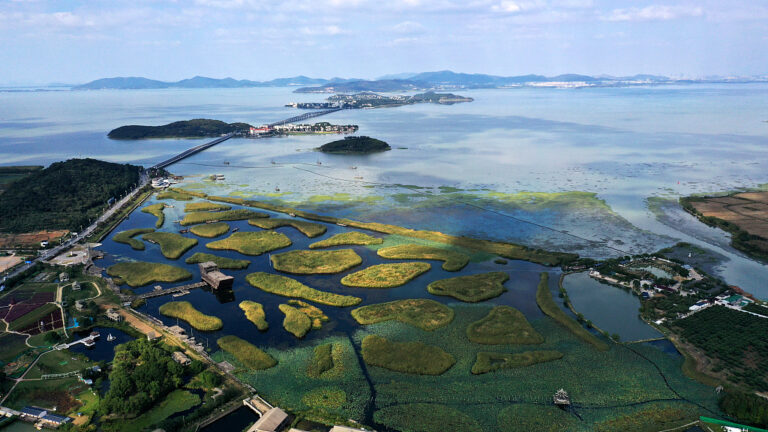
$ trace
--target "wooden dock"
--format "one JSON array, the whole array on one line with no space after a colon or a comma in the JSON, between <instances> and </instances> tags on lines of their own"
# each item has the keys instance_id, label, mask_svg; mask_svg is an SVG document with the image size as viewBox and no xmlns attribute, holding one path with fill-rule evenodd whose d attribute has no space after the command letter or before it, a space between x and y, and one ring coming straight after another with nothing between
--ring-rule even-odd
<instances>
[{"instance_id":1,"label":"wooden dock","mask_svg":"<svg viewBox=\"0 0 768 432\"><path fill-rule=\"evenodd\" d=\"M208 285L206 282L198 282L196 283L190 284L159 290L155 290L142 294L135 296L138 298L146 299L177 293L187 290L204 287Z\"/></svg>"}]
</instances>

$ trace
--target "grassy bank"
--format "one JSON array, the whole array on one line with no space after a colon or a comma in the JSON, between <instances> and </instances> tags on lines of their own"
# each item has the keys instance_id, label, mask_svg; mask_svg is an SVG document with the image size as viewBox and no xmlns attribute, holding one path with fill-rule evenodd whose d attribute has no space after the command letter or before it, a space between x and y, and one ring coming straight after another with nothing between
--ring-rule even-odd
<instances>
[{"instance_id":1,"label":"grassy bank","mask_svg":"<svg viewBox=\"0 0 768 432\"><path fill-rule=\"evenodd\" d=\"M312 327L312 323L309 317L301 311L293 307L286 304L280 304L279 307L280 311L284 313L285 317L283 321L283 328L298 338L303 338Z\"/></svg>"},{"instance_id":2,"label":"grassy bank","mask_svg":"<svg viewBox=\"0 0 768 432\"><path fill-rule=\"evenodd\" d=\"M260 303L255 302L246 300L239 303L239 307L243 310L245 314L247 319L253 323L261 331L266 331L269 327L263 307Z\"/></svg>"},{"instance_id":3,"label":"grassy bank","mask_svg":"<svg viewBox=\"0 0 768 432\"><path fill-rule=\"evenodd\" d=\"M469 263L469 256L451 250L422 245L410 244L400 245L378 249L377 254L382 257L389 259L414 259L435 260L444 261L442 268L447 271L459 271Z\"/></svg>"},{"instance_id":4,"label":"grassy bank","mask_svg":"<svg viewBox=\"0 0 768 432\"><path fill-rule=\"evenodd\" d=\"M488 315L480 320L473 323L467 328L467 336L470 341L474 343L490 345L507 344L540 344L544 342L544 338L537 332L533 328L522 313L513 307L507 306L496 306L490 311Z\"/></svg>"},{"instance_id":5,"label":"grassy bank","mask_svg":"<svg viewBox=\"0 0 768 432\"><path fill-rule=\"evenodd\" d=\"M142 239L159 245L163 256L170 259L177 259L180 257L187 251L199 243L196 239L185 237L177 233L163 232L153 232L142 235Z\"/></svg>"},{"instance_id":6,"label":"grassy bank","mask_svg":"<svg viewBox=\"0 0 768 432\"><path fill-rule=\"evenodd\" d=\"M208 238L212 238L217 237L224 234L228 232L230 228L226 222L219 222L215 223L195 225L190 228L190 232L198 236Z\"/></svg>"},{"instance_id":7,"label":"grassy bank","mask_svg":"<svg viewBox=\"0 0 768 432\"><path fill-rule=\"evenodd\" d=\"M558 351L543 351L529 351L514 354L510 353L484 352L477 353L477 359L471 370L472 374L482 374L501 369L517 368L529 366L540 363L557 360L563 357L562 353Z\"/></svg>"},{"instance_id":8,"label":"grassy bank","mask_svg":"<svg viewBox=\"0 0 768 432\"><path fill-rule=\"evenodd\" d=\"M269 219L252 219L248 221L249 224L264 229L274 229L279 227L288 226L293 227L306 236L311 238L319 236L325 233L327 229L325 225L298 220L290 219L271 218Z\"/></svg>"},{"instance_id":9,"label":"grassy bank","mask_svg":"<svg viewBox=\"0 0 768 432\"><path fill-rule=\"evenodd\" d=\"M435 301L427 299L405 299L390 302L368 305L352 310L351 314L356 321L363 325L373 324L385 321L395 320L428 331L432 331L447 325L454 319L454 311L449 307Z\"/></svg>"},{"instance_id":10,"label":"grassy bank","mask_svg":"<svg viewBox=\"0 0 768 432\"><path fill-rule=\"evenodd\" d=\"M138 261L136 262L125 262L115 264L107 268L107 275L114 277L118 277L131 287L140 287L155 282L175 282L190 279L193 275L183 268L165 264Z\"/></svg>"},{"instance_id":11,"label":"grassy bank","mask_svg":"<svg viewBox=\"0 0 768 432\"><path fill-rule=\"evenodd\" d=\"M310 249L324 248L345 245L374 245L383 243L383 239L374 237L364 233L352 231L348 232L337 234L327 239L316 242L309 245Z\"/></svg>"},{"instance_id":12,"label":"grassy bank","mask_svg":"<svg viewBox=\"0 0 768 432\"><path fill-rule=\"evenodd\" d=\"M166 189L165 191L158 193L157 198L161 200L166 199L171 199L179 201L189 201L193 199L190 193L181 193L176 191L172 189Z\"/></svg>"},{"instance_id":13,"label":"grassy bank","mask_svg":"<svg viewBox=\"0 0 768 432\"><path fill-rule=\"evenodd\" d=\"M206 253L197 252L184 261L188 264L193 264L212 261L221 269L244 269L248 267L251 261L228 258Z\"/></svg>"},{"instance_id":14,"label":"grassy bank","mask_svg":"<svg viewBox=\"0 0 768 432\"><path fill-rule=\"evenodd\" d=\"M454 357L436 346L426 344L419 342L394 342L376 335L367 335L362 342L362 355L366 364L379 367L398 372L421 375L440 375L452 367L455 362Z\"/></svg>"},{"instance_id":15,"label":"grassy bank","mask_svg":"<svg viewBox=\"0 0 768 432\"><path fill-rule=\"evenodd\" d=\"M275 254L270 257L274 269L282 272L294 274L333 274L345 271L362 263L362 258L351 249L342 249L338 250L326 250L322 251L304 250L295 250L278 254Z\"/></svg>"},{"instance_id":16,"label":"grassy bank","mask_svg":"<svg viewBox=\"0 0 768 432\"><path fill-rule=\"evenodd\" d=\"M341 279L341 283L346 286L370 288L388 288L397 287L405 284L431 269L431 265L428 263L412 262L414 263L399 263L375 265L354 273L348 275Z\"/></svg>"},{"instance_id":17,"label":"grassy bank","mask_svg":"<svg viewBox=\"0 0 768 432\"><path fill-rule=\"evenodd\" d=\"M201 401L199 396L184 390L175 390L170 393L157 405L145 413L134 419L120 422L120 431L129 432L140 432L148 429L174 414L178 412L184 411L200 404Z\"/></svg>"},{"instance_id":18,"label":"grassy bank","mask_svg":"<svg viewBox=\"0 0 768 432\"><path fill-rule=\"evenodd\" d=\"M548 286L548 273L542 273L540 281L537 289L536 300L539 307L545 314L556 321L580 339L592 345L597 349L601 351L607 351L609 346L585 329L575 320L570 317L555 303Z\"/></svg>"},{"instance_id":19,"label":"grassy bank","mask_svg":"<svg viewBox=\"0 0 768 432\"><path fill-rule=\"evenodd\" d=\"M461 276L453 278L440 280L430 283L427 288L430 294L442 296L449 296L465 302L475 303L497 297L507 290L502 286L509 278L509 274L502 272L491 272L473 275Z\"/></svg>"},{"instance_id":20,"label":"grassy bank","mask_svg":"<svg viewBox=\"0 0 768 432\"><path fill-rule=\"evenodd\" d=\"M186 213L180 224L184 226L216 221L231 221L261 218L266 218L270 216L266 214L245 209L235 209L237 210L217 211L215 212L205 211Z\"/></svg>"},{"instance_id":21,"label":"grassy bank","mask_svg":"<svg viewBox=\"0 0 768 432\"><path fill-rule=\"evenodd\" d=\"M145 244L141 241L133 237L138 235L143 234L154 232L154 229L150 228L138 228L136 229L127 230L119 232L112 237L113 241L120 243L128 244L132 248L135 250L145 250Z\"/></svg>"},{"instance_id":22,"label":"grassy bank","mask_svg":"<svg viewBox=\"0 0 768 432\"><path fill-rule=\"evenodd\" d=\"M136 195L133 199L129 201L104 222L99 223L93 233L87 237L86 241L91 242L100 242L128 216L135 211L136 208L152 195L153 191L148 185L139 192Z\"/></svg>"},{"instance_id":23,"label":"grassy bank","mask_svg":"<svg viewBox=\"0 0 768 432\"><path fill-rule=\"evenodd\" d=\"M240 362L249 369L258 370L268 369L276 365L277 361L273 357L250 343L242 339L235 336L228 335L218 339L217 344L223 350L231 354Z\"/></svg>"},{"instance_id":24,"label":"grassy bank","mask_svg":"<svg viewBox=\"0 0 768 432\"><path fill-rule=\"evenodd\" d=\"M240 198L209 196L202 194L204 198L214 201L219 201L284 213L292 213L299 217L306 219L329 223L342 223L347 226L353 228L420 239L433 241L449 245L486 252L510 259L519 259L550 266L564 265L577 259L579 255L567 253L553 252L530 248L520 245L509 243L491 241L461 236L455 236L433 231L414 230L393 225L377 223L367 223L341 218L319 215L283 206Z\"/></svg>"},{"instance_id":25,"label":"grassy bank","mask_svg":"<svg viewBox=\"0 0 768 432\"><path fill-rule=\"evenodd\" d=\"M290 246L292 243L288 237L281 233L270 231L261 231L259 232L237 232L224 239L208 243L205 247L216 250L233 250L245 255L257 256L274 250Z\"/></svg>"},{"instance_id":26,"label":"grassy bank","mask_svg":"<svg viewBox=\"0 0 768 432\"><path fill-rule=\"evenodd\" d=\"M155 224L156 228L160 228L163 226L165 219L164 213L165 203L158 203L154 204L142 208L141 212L148 213L154 215L157 219Z\"/></svg>"},{"instance_id":27,"label":"grassy bank","mask_svg":"<svg viewBox=\"0 0 768 432\"><path fill-rule=\"evenodd\" d=\"M257 272L245 276L248 283L257 288L270 293L287 297L298 298L326 305L342 307L351 306L358 304L363 300L357 297L342 295L320 291L309 287L291 278L279 275L261 272Z\"/></svg>"},{"instance_id":28,"label":"grassy bank","mask_svg":"<svg viewBox=\"0 0 768 432\"><path fill-rule=\"evenodd\" d=\"M206 315L194 308L191 303L184 301L172 302L163 304L159 309L160 313L169 317L181 319L187 322L196 329L202 331L215 331L221 329L223 325L220 318L213 316Z\"/></svg>"}]
</instances>

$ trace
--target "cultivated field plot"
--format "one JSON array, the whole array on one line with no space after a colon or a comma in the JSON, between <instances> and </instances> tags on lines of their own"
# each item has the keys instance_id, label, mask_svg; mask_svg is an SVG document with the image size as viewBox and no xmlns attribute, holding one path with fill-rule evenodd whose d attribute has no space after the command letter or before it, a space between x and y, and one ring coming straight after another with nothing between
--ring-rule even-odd
<instances>
[{"instance_id":1,"label":"cultivated field plot","mask_svg":"<svg viewBox=\"0 0 768 432\"><path fill-rule=\"evenodd\" d=\"M753 235L768 239L768 192L752 192L736 194L730 197L716 197L691 200L691 205L705 217L713 217L734 223L742 230Z\"/></svg>"}]
</instances>

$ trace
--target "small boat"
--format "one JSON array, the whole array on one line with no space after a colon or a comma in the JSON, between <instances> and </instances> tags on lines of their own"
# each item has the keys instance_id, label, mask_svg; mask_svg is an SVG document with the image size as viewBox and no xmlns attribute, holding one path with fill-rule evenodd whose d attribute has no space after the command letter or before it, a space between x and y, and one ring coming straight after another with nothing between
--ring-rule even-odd
<instances>
[{"instance_id":1,"label":"small boat","mask_svg":"<svg viewBox=\"0 0 768 432\"><path fill-rule=\"evenodd\" d=\"M338 221L337 225L342 227L346 227L347 225L343 223L339 222Z\"/></svg>"},{"instance_id":2,"label":"small boat","mask_svg":"<svg viewBox=\"0 0 768 432\"><path fill-rule=\"evenodd\" d=\"M271 164L274 165L277 163L273 160L271 160Z\"/></svg>"},{"instance_id":3,"label":"small boat","mask_svg":"<svg viewBox=\"0 0 768 432\"><path fill-rule=\"evenodd\" d=\"M206 221L206 224L218 223L220 221L218 220L209 220L211 221Z\"/></svg>"},{"instance_id":4,"label":"small boat","mask_svg":"<svg viewBox=\"0 0 768 432\"><path fill-rule=\"evenodd\" d=\"M180 233L187 233L190 231L187 229L184 229L180 230Z\"/></svg>"},{"instance_id":5,"label":"small boat","mask_svg":"<svg viewBox=\"0 0 768 432\"><path fill-rule=\"evenodd\" d=\"M224 161L223 164L226 165L230 165L230 162L228 161Z\"/></svg>"},{"instance_id":6,"label":"small boat","mask_svg":"<svg viewBox=\"0 0 768 432\"><path fill-rule=\"evenodd\" d=\"M236 227L232 229L232 232L237 232L239 229L239 227Z\"/></svg>"},{"instance_id":7,"label":"small boat","mask_svg":"<svg viewBox=\"0 0 768 432\"><path fill-rule=\"evenodd\" d=\"M182 221L180 220L175 220L172 222L176 223L180 223Z\"/></svg>"},{"instance_id":8,"label":"small boat","mask_svg":"<svg viewBox=\"0 0 768 432\"><path fill-rule=\"evenodd\" d=\"M116 339L110 332L107 337L107 341L111 341L110 342Z\"/></svg>"},{"instance_id":9,"label":"small boat","mask_svg":"<svg viewBox=\"0 0 768 432\"><path fill-rule=\"evenodd\" d=\"M358 169L357 168L357 166L351 166L350 168L354 170Z\"/></svg>"},{"instance_id":10,"label":"small boat","mask_svg":"<svg viewBox=\"0 0 768 432\"><path fill-rule=\"evenodd\" d=\"M292 212L288 214L290 215L288 216L292 217L296 217L296 214Z\"/></svg>"},{"instance_id":11,"label":"small boat","mask_svg":"<svg viewBox=\"0 0 768 432\"><path fill-rule=\"evenodd\" d=\"M154 285L154 290L157 291L162 290L162 286L158 285L156 285L155 287Z\"/></svg>"},{"instance_id":12,"label":"small boat","mask_svg":"<svg viewBox=\"0 0 768 432\"><path fill-rule=\"evenodd\" d=\"M322 162L319 160L317 160L316 164L318 165L322 165Z\"/></svg>"},{"instance_id":13,"label":"small boat","mask_svg":"<svg viewBox=\"0 0 768 432\"><path fill-rule=\"evenodd\" d=\"M280 191L279 187L275 187L275 192L280 192Z\"/></svg>"},{"instance_id":14,"label":"small boat","mask_svg":"<svg viewBox=\"0 0 768 432\"><path fill-rule=\"evenodd\" d=\"M354 179L361 180L363 179L363 176L355 176Z\"/></svg>"}]
</instances>

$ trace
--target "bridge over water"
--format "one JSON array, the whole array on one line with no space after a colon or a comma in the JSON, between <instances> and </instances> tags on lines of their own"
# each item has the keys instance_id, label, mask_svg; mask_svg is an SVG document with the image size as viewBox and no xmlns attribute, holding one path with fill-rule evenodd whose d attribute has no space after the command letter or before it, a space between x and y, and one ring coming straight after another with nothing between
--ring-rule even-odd
<instances>
[{"instance_id":1,"label":"bridge over water","mask_svg":"<svg viewBox=\"0 0 768 432\"><path fill-rule=\"evenodd\" d=\"M154 169L162 169L193 155L203 151L229 139L235 135L233 132L222 136L214 140L191 148L179 154L157 164L151 167ZM341 110L341 108L334 108L325 110L309 112L273 123L267 125L270 127L292 123L305 120L310 118L317 117L335 112Z\"/></svg>"}]
</instances>

